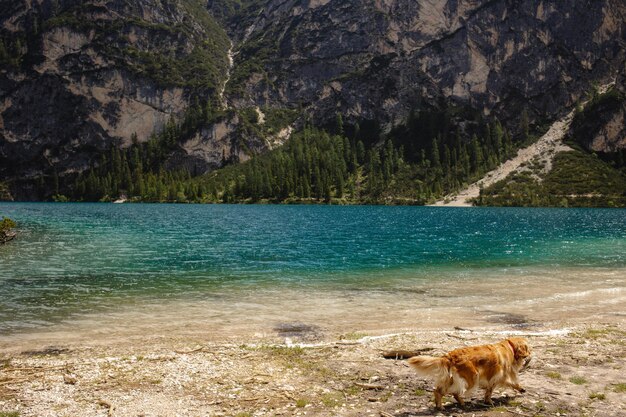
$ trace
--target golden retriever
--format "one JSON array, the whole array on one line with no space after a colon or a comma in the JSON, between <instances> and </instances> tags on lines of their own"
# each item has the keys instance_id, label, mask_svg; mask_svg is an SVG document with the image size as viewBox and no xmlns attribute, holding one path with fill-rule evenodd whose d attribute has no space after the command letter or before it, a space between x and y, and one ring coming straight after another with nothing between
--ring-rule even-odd
<instances>
[{"instance_id":1,"label":"golden retriever","mask_svg":"<svg viewBox=\"0 0 626 417\"><path fill-rule=\"evenodd\" d=\"M518 373L530 363L531 350L525 339L516 336L495 344L465 347L454 350L441 357L417 356L411 358L407 361L423 377L434 377L436 381L434 394L436 407L442 411L442 397L447 394L452 394L461 407L464 407L464 395L469 394L479 387L485 389L484 401L489 404L493 404L491 397L493 390L498 387L510 387L520 392L525 392L518 380Z\"/></svg>"}]
</instances>

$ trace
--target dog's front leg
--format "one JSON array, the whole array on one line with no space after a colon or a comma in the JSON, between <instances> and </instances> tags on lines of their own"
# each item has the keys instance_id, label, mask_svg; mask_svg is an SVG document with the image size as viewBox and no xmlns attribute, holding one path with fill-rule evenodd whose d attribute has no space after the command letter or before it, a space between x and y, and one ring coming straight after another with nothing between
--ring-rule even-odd
<instances>
[{"instance_id":1,"label":"dog's front leg","mask_svg":"<svg viewBox=\"0 0 626 417\"><path fill-rule=\"evenodd\" d=\"M524 393L526 390L521 386L517 377L516 375L515 377L508 381L508 386L517 391L521 393Z\"/></svg>"},{"instance_id":2,"label":"dog's front leg","mask_svg":"<svg viewBox=\"0 0 626 417\"><path fill-rule=\"evenodd\" d=\"M493 391L493 387L488 387L485 392L484 398L484 402L489 405L493 406L494 404L491 398L492 393Z\"/></svg>"},{"instance_id":3,"label":"dog's front leg","mask_svg":"<svg viewBox=\"0 0 626 417\"><path fill-rule=\"evenodd\" d=\"M461 408L465 408L465 403L463 397L459 394L453 394L454 397L456 401L457 401Z\"/></svg>"},{"instance_id":4,"label":"dog's front leg","mask_svg":"<svg viewBox=\"0 0 626 417\"><path fill-rule=\"evenodd\" d=\"M512 384L511 387L512 388L516 390L521 393L525 393L527 391L518 383L514 384Z\"/></svg>"}]
</instances>

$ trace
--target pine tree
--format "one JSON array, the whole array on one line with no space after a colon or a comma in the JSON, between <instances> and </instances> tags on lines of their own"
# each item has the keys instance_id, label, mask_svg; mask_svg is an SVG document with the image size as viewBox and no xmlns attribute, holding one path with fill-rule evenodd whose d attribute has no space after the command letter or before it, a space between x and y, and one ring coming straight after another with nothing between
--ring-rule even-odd
<instances>
[{"instance_id":1,"label":"pine tree","mask_svg":"<svg viewBox=\"0 0 626 417\"><path fill-rule=\"evenodd\" d=\"M473 134L471 142L471 171L473 174L482 172L484 160L483 159L483 152L477 137Z\"/></svg>"},{"instance_id":2,"label":"pine tree","mask_svg":"<svg viewBox=\"0 0 626 417\"><path fill-rule=\"evenodd\" d=\"M335 197L340 199L343 198L344 194L344 181L342 177L338 177L337 179L336 188L336 193Z\"/></svg>"},{"instance_id":3,"label":"pine tree","mask_svg":"<svg viewBox=\"0 0 626 417\"><path fill-rule=\"evenodd\" d=\"M329 183L326 183L324 186L324 199L326 202L330 202L332 197L331 188Z\"/></svg>"},{"instance_id":4,"label":"pine tree","mask_svg":"<svg viewBox=\"0 0 626 417\"><path fill-rule=\"evenodd\" d=\"M497 162L504 158L503 157L504 152L503 151L503 131L502 126L498 120L496 120L494 127L492 130L493 137L494 149L496 156Z\"/></svg>"},{"instance_id":5,"label":"pine tree","mask_svg":"<svg viewBox=\"0 0 626 417\"><path fill-rule=\"evenodd\" d=\"M441 163L439 149L439 142L437 138L433 138L431 144L431 156L430 158L432 166L435 170L437 170L441 168Z\"/></svg>"},{"instance_id":6,"label":"pine tree","mask_svg":"<svg viewBox=\"0 0 626 417\"><path fill-rule=\"evenodd\" d=\"M362 165L365 161L366 152L365 149L363 142L360 139L357 143L357 150L356 154L357 158L357 162Z\"/></svg>"},{"instance_id":7,"label":"pine tree","mask_svg":"<svg viewBox=\"0 0 626 417\"><path fill-rule=\"evenodd\" d=\"M337 112L336 115L336 130L338 135L343 136L344 134L344 130L343 119L341 113Z\"/></svg>"}]
</instances>

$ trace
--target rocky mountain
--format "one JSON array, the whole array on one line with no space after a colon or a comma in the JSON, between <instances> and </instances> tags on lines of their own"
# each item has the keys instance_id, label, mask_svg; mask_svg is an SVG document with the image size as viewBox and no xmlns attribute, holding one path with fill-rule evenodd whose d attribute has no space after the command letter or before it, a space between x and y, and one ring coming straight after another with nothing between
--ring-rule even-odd
<instances>
[{"instance_id":1,"label":"rocky mountain","mask_svg":"<svg viewBox=\"0 0 626 417\"><path fill-rule=\"evenodd\" d=\"M0 0L0 11L0 180L8 180L13 193L23 194L24 184L16 179L71 175L87 168L110 145L128 147L133 141L145 142L172 118L181 123L193 108L204 107L202 122L195 122L168 152L165 167L201 173L279 146L306 122L322 126L334 124L337 113L341 114L347 130L359 123L362 133L376 137L406 123L413 112L454 107L471 110L457 117L454 124L468 140L467 115L473 112L491 121L497 118L517 138L529 126L538 130L576 105L597 84L606 84L623 72L626 61L626 4L620 0L579 1L445 0L211 0L205 3L194 0L112 0L108 1L42 0ZM625 147L623 135L613 127L610 134L622 139L593 140L596 151ZM429 144L432 138L418 133L412 140Z\"/></svg>"},{"instance_id":2,"label":"rocky mountain","mask_svg":"<svg viewBox=\"0 0 626 417\"><path fill-rule=\"evenodd\" d=\"M474 107L487 114L495 114L504 120L516 120L522 108L527 108L532 119L550 119L574 104L589 87L592 81L602 82L614 77L619 70L623 70L625 45L624 32L626 7L619 1L580 2L506 1L413 1L391 0L307 1L268 1L249 26L241 28L233 36L243 39L238 49L233 79L228 86L233 102L239 106L259 104L301 105L310 109L321 120L338 110L350 120L369 118L385 124L402 123L411 109L441 98Z\"/></svg>"},{"instance_id":3,"label":"rocky mountain","mask_svg":"<svg viewBox=\"0 0 626 417\"><path fill-rule=\"evenodd\" d=\"M160 131L170 118L180 119L194 98L217 100L228 68L227 51L230 45L226 34L201 4L191 0L170 1L142 0L81 1L77 0L2 0L0 7L0 178L31 179L55 170L61 175L84 170L93 159L112 146L128 146L134 138L144 142L155 132Z\"/></svg>"}]
</instances>

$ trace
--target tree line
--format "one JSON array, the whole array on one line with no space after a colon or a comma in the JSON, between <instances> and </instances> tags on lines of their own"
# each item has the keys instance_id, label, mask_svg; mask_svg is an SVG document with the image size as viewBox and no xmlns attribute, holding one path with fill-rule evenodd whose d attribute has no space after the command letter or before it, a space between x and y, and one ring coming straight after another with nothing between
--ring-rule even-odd
<instances>
[{"instance_id":1,"label":"tree line","mask_svg":"<svg viewBox=\"0 0 626 417\"><path fill-rule=\"evenodd\" d=\"M511 136L497 120L490 123L476 122L469 138L447 116L432 112L413 113L410 117L403 132L395 131L386 136L378 135L376 140L371 132L362 132L358 125L345 127L339 113L333 126L321 129L308 124L299 132L292 135L284 146L263 154L253 156L249 162L230 165L209 174L196 176L186 170L166 170L166 160L183 140L195 133L201 125L213 123L223 115L215 103L209 102L202 105L196 100L180 123L169 121L160 133L152 135L147 142L140 143L135 135L128 147L113 146L92 164L91 168L74 177L72 183L53 174L51 187L56 200L95 201L109 201L123 197L132 201L165 202L243 203L248 202L318 202L390 204L425 204L456 190L475 180L511 156L516 151L519 141L513 142ZM432 135L430 140L424 141L425 135Z\"/></svg>"},{"instance_id":2,"label":"tree line","mask_svg":"<svg viewBox=\"0 0 626 417\"><path fill-rule=\"evenodd\" d=\"M460 131L445 140L441 132L427 144L415 149L418 156L410 155L402 144L391 136L380 142L367 145L355 135L349 136L343 131L343 124L339 115L334 134L309 126L295 135L282 147L264 155L256 156L249 162L228 167L208 175L193 180L209 193L201 197L202 201L236 203L265 201L276 202L319 202L423 204L458 189L481 176L511 156L517 149L508 133L498 121L484 125L483 137L479 138L475 133L469 141L464 140Z\"/></svg>"},{"instance_id":3,"label":"tree line","mask_svg":"<svg viewBox=\"0 0 626 417\"><path fill-rule=\"evenodd\" d=\"M190 181L193 175L186 170L166 170L166 161L173 151L177 149L179 143L194 134L203 125L213 123L224 114L213 101L208 101L203 105L196 99L181 122L177 123L172 119L166 124L161 132L153 135L145 142L140 142L134 133L131 139L131 145L125 148L113 144L107 152L102 153L98 161L94 161L89 169L77 175L71 183L60 184L59 177L55 171L52 176L52 188L55 200L62 201L69 199L77 201L105 201L114 200L122 197L133 200L151 202L171 201L176 202L197 201L197 197L200 193Z\"/></svg>"}]
</instances>

